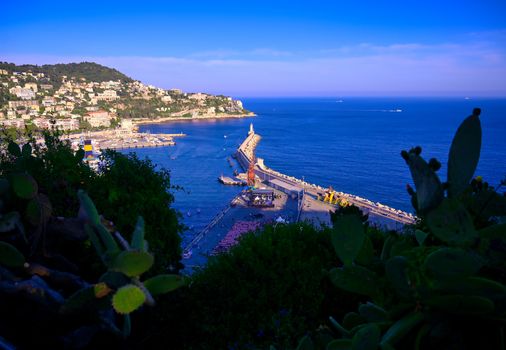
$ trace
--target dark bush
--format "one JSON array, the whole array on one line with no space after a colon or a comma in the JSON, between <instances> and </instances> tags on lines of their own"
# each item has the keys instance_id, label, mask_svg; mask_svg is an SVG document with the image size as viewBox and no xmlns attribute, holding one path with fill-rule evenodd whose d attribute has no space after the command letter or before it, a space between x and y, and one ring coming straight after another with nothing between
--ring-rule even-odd
<instances>
[{"instance_id":1,"label":"dark bush","mask_svg":"<svg viewBox=\"0 0 506 350\"><path fill-rule=\"evenodd\" d=\"M221 349L268 348L272 344L278 349L291 349L305 332L323 323L331 312L342 314L355 308L361 298L335 288L327 278L327 269L338 263L327 230L319 231L305 224L267 226L262 232L245 235L239 244L227 253L211 258L207 266L193 276L192 282L187 290L180 290L184 295L176 302L176 293L160 300L160 307L152 311L162 314L163 322L161 329L174 331L185 343L180 347L198 349ZM154 345L166 339L166 332L151 327L152 335L142 346Z\"/></svg>"}]
</instances>

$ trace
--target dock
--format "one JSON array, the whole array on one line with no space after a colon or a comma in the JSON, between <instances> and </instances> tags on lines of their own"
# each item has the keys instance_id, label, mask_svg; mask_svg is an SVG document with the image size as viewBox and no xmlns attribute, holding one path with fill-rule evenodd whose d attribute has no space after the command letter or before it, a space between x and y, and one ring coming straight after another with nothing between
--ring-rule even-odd
<instances>
[{"instance_id":1,"label":"dock","mask_svg":"<svg viewBox=\"0 0 506 350\"><path fill-rule=\"evenodd\" d=\"M218 181L225 185L240 186L244 186L247 184L246 181L242 180L235 180L229 177L223 176L218 177Z\"/></svg>"},{"instance_id":2,"label":"dock","mask_svg":"<svg viewBox=\"0 0 506 350\"><path fill-rule=\"evenodd\" d=\"M102 131L90 132L71 134L66 136L66 139L72 142L76 148L81 139L92 139L93 150L103 150L107 149L118 150L138 148L147 148L173 146L176 145L175 138L180 137L185 137L186 135L182 133L170 134L163 134L141 133L131 130L106 130Z\"/></svg>"}]
</instances>

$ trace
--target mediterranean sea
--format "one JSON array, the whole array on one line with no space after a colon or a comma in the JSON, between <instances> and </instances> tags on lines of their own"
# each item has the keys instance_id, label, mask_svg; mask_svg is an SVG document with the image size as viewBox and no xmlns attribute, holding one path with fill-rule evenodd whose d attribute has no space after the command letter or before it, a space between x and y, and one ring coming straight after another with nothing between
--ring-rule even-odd
<instances>
[{"instance_id":1,"label":"mediterranean sea","mask_svg":"<svg viewBox=\"0 0 506 350\"><path fill-rule=\"evenodd\" d=\"M242 188L221 185L216 179L221 175L232 176L233 169L227 160L246 136L251 122L262 139L257 149L257 157L263 158L267 166L283 173L300 178L304 176L306 181L363 197L399 209L413 212L405 185L412 182L408 168L400 155L401 150L419 145L423 148L422 154L427 160L435 156L443 165L438 173L443 182L446 178L447 155L453 136L461 121L471 113L474 106L482 109L481 119L483 131L482 152L476 175L480 175L492 185L497 186L506 176L506 99L417 98L243 98L244 107L256 113L256 117L249 118L193 121L177 121L165 124L142 125L139 130L155 133L186 133L188 137L176 139L176 146L133 150L141 157L149 157L156 165L170 170L172 183L184 189L174 191L176 200L173 206L180 211L184 222L189 228L184 237L184 243L206 225Z\"/></svg>"}]
</instances>

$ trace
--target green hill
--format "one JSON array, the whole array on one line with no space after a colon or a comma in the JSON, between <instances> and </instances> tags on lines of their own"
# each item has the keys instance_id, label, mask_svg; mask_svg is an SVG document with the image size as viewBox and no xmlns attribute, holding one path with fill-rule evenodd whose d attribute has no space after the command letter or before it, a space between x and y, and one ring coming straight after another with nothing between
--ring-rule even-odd
<instances>
[{"instance_id":1,"label":"green hill","mask_svg":"<svg viewBox=\"0 0 506 350\"><path fill-rule=\"evenodd\" d=\"M65 76L78 78L84 78L89 81L100 82L114 80L119 80L122 82L132 82L132 79L115 69L103 66L99 64L91 62L87 62L63 64L45 65L40 66L36 65L16 65L12 63L0 62L0 69L6 70L10 73L15 72L22 72L43 73L52 81L61 81L61 76Z\"/></svg>"}]
</instances>

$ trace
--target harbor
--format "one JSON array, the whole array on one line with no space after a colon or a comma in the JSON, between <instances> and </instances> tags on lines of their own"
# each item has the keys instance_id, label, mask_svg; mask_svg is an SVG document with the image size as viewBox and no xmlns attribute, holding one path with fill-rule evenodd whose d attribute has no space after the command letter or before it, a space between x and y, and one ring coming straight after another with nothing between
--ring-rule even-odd
<instances>
[{"instance_id":1,"label":"harbor","mask_svg":"<svg viewBox=\"0 0 506 350\"><path fill-rule=\"evenodd\" d=\"M91 140L94 150L99 151L107 149L118 150L137 148L172 146L176 145L175 138L185 137L186 135L182 133L173 133L169 134L138 132L134 129L118 129L114 130L109 130L68 134L64 138L70 141L75 148L84 140Z\"/></svg>"},{"instance_id":2,"label":"harbor","mask_svg":"<svg viewBox=\"0 0 506 350\"><path fill-rule=\"evenodd\" d=\"M255 150L261 139L260 135L256 133L251 125L247 136L235 152L234 158L244 172L235 177L219 176L219 181L227 185L244 182L248 187L237 194L210 222L205 228L196 234L183 250L184 261L188 274L204 265L210 256L225 251L237 243L241 236L248 231L260 229L263 225L302 222L308 222L317 227L331 226L329 211L334 211L340 205L347 205L352 204L358 206L364 213L368 214L370 223L390 229L400 229L406 224L413 224L416 219L413 215L354 195L335 191L331 188L325 188L278 172L266 166L264 160L255 156ZM227 157L228 162L232 166L231 162Z\"/></svg>"}]
</instances>

